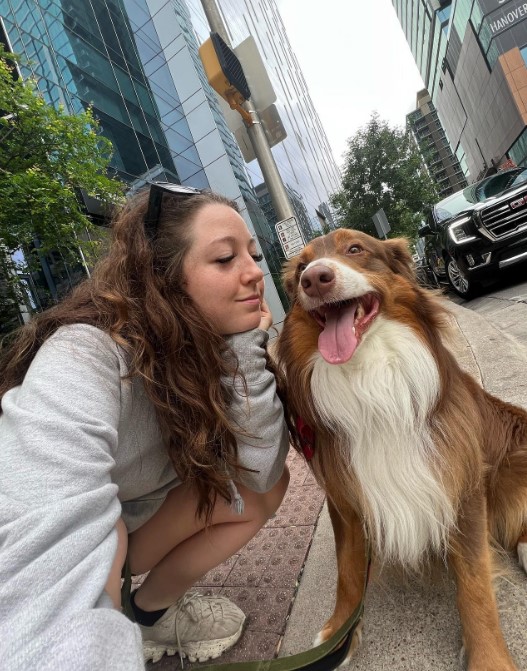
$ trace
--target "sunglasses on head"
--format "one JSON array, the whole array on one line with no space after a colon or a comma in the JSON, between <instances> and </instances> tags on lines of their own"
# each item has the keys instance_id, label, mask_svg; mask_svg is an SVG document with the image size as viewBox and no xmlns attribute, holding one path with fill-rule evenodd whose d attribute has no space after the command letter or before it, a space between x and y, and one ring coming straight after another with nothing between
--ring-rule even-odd
<instances>
[{"instance_id":1,"label":"sunglasses on head","mask_svg":"<svg viewBox=\"0 0 527 671\"><path fill-rule=\"evenodd\" d=\"M175 196L190 196L202 193L201 190L191 187L168 182L151 182L150 187L149 198L147 211L145 219L145 232L148 238L153 239L157 230L161 213L162 203L164 194L171 194Z\"/></svg>"}]
</instances>

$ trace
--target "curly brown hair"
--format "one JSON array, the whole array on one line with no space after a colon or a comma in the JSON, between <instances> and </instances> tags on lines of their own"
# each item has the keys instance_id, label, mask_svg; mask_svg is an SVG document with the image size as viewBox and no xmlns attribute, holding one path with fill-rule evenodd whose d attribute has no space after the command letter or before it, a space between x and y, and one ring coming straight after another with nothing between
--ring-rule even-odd
<instances>
[{"instance_id":1,"label":"curly brown hair","mask_svg":"<svg viewBox=\"0 0 527 671\"><path fill-rule=\"evenodd\" d=\"M194 482L199 498L197 514L209 522L218 496L231 501L230 478L242 469L238 462L235 428L228 416L231 390L222 380L232 380L237 373L237 361L225 340L203 317L183 288L183 261L191 243L191 222L201 208L214 202L239 210L235 202L212 192L203 192L189 196L165 195L158 227L152 241L145 236L144 224L149 194L148 188L132 197L114 219L112 241L107 256L98 263L91 277L80 283L65 300L35 317L18 331L12 344L4 349L0 358L0 400L9 389L20 384L39 348L60 326L77 323L93 325L107 332L129 356L129 378L139 376L155 408L168 454L180 479Z\"/></svg>"}]
</instances>

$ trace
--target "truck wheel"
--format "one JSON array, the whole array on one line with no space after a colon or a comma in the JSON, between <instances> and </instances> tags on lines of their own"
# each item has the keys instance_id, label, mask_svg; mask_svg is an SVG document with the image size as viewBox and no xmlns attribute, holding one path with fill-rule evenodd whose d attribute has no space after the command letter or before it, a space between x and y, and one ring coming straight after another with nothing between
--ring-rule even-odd
<instances>
[{"instance_id":1,"label":"truck wheel","mask_svg":"<svg viewBox=\"0 0 527 671\"><path fill-rule=\"evenodd\" d=\"M459 267L456 261L448 257L446 267L448 280L450 286L455 293L463 298L468 299L473 298L477 293L477 286Z\"/></svg>"}]
</instances>

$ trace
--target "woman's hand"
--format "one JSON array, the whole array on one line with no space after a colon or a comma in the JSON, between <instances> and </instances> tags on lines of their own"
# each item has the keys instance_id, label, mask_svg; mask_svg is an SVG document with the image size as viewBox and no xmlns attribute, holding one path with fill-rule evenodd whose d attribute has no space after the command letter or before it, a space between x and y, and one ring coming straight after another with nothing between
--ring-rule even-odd
<instances>
[{"instance_id":1,"label":"woman's hand","mask_svg":"<svg viewBox=\"0 0 527 671\"><path fill-rule=\"evenodd\" d=\"M261 315L261 319L259 327L260 329L268 331L271 326L272 326L273 322L273 318L269 307L262 295L260 307Z\"/></svg>"}]
</instances>

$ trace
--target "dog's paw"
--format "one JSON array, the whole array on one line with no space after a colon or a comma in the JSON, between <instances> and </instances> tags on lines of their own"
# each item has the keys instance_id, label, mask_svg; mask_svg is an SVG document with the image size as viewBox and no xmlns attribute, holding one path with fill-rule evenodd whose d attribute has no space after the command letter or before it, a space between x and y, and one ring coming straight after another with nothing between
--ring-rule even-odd
<instances>
[{"instance_id":1,"label":"dog's paw","mask_svg":"<svg viewBox=\"0 0 527 671\"><path fill-rule=\"evenodd\" d=\"M343 668L349 663L353 655L360 645L362 641L363 627L363 622L360 622L354 633L348 654L343 662L340 664L338 668ZM313 642L313 648L325 642L336 632L330 631L328 627L324 627L316 636Z\"/></svg>"},{"instance_id":2,"label":"dog's paw","mask_svg":"<svg viewBox=\"0 0 527 671\"><path fill-rule=\"evenodd\" d=\"M527 574L527 542L520 542L517 547L518 559L519 564Z\"/></svg>"}]
</instances>

